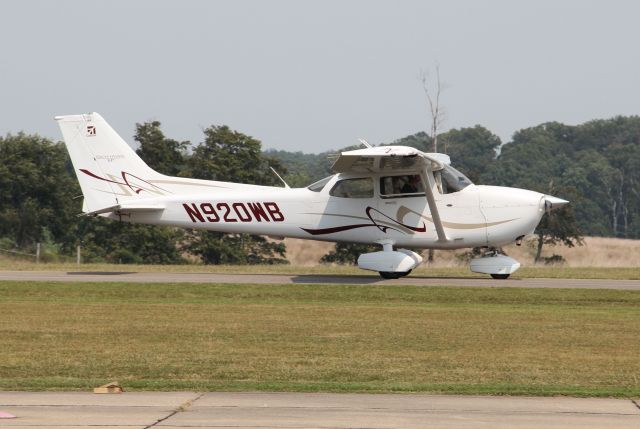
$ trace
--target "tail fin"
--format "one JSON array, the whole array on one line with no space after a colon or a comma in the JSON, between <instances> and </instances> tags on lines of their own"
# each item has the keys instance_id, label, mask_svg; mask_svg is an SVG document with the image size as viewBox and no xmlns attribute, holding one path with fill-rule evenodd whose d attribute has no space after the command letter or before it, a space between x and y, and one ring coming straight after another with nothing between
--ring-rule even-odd
<instances>
[{"instance_id":1,"label":"tail fin","mask_svg":"<svg viewBox=\"0 0 640 429\"><path fill-rule=\"evenodd\" d=\"M83 212L96 212L125 203L131 203L135 200L166 194L162 189L154 185L150 181L164 177L150 168L98 113L77 115L61 116L56 117L83 193L84 199Z\"/></svg>"}]
</instances>

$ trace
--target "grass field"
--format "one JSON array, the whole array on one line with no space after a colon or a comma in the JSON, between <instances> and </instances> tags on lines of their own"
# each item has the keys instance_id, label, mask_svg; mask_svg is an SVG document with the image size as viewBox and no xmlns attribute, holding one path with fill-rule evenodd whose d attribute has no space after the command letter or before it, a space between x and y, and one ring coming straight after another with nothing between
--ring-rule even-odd
<instances>
[{"instance_id":1,"label":"grass field","mask_svg":"<svg viewBox=\"0 0 640 429\"><path fill-rule=\"evenodd\" d=\"M0 388L7 390L85 390L108 381L117 380L129 390L220 390L420 392L638 397L640 393L640 292L608 290L433 288L386 286L300 285L227 285L205 284L43 283L1 282L0 295Z\"/></svg>"}]
</instances>

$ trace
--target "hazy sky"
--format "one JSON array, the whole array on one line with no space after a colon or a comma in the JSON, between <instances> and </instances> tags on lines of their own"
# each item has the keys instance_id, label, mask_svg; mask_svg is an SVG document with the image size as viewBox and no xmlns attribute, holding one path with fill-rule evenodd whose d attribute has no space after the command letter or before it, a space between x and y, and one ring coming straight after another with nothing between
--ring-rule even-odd
<instances>
[{"instance_id":1,"label":"hazy sky","mask_svg":"<svg viewBox=\"0 0 640 429\"><path fill-rule=\"evenodd\" d=\"M264 147L314 152L343 147L362 137L375 144L393 140L428 128L428 112L419 77L421 69L433 71L437 63L446 88L441 97L447 112L444 128L484 125L506 141L518 129L553 120L571 124L618 115L637 115L640 111L640 3L632 1L310 1L42 1L18 0L0 2L0 134L22 130L60 139L53 115L98 111L131 143L136 122L160 119L167 137L200 142L204 126L224 124L262 140Z\"/></svg>"}]
</instances>

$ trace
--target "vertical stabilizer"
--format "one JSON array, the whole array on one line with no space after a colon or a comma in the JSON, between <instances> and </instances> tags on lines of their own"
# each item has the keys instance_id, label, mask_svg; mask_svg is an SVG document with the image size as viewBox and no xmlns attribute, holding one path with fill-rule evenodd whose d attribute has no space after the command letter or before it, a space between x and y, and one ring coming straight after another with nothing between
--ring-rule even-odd
<instances>
[{"instance_id":1,"label":"vertical stabilizer","mask_svg":"<svg viewBox=\"0 0 640 429\"><path fill-rule=\"evenodd\" d=\"M83 193L84 199L83 212L92 212L141 198L147 198L163 194L162 190L149 183L150 180L164 177L150 168L98 113L62 116L56 117Z\"/></svg>"}]
</instances>

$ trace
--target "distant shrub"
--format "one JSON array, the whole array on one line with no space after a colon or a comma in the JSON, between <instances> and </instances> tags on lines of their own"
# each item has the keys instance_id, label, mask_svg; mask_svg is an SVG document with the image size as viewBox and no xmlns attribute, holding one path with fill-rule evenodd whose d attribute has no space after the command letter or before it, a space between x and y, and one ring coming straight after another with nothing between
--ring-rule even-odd
<instances>
[{"instance_id":1,"label":"distant shrub","mask_svg":"<svg viewBox=\"0 0 640 429\"><path fill-rule=\"evenodd\" d=\"M562 255L554 254L552 256L543 258L543 261L545 265L564 265L566 262L565 258Z\"/></svg>"}]
</instances>

